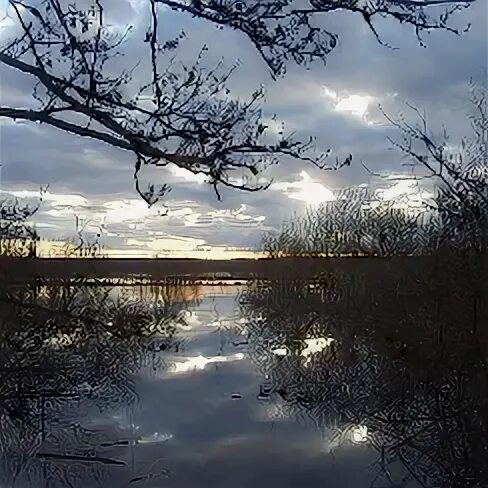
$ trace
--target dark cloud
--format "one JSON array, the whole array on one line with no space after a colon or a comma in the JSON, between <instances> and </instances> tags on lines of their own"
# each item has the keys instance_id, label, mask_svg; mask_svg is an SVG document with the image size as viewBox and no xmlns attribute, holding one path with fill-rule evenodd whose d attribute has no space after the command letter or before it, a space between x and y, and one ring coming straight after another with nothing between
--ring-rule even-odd
<instances>
[{"instance_id":1,"label":"dark cloud","mask_svg":"<svg viewBox=\"0 0 488 488\"><path fill-rule=\"evenodd\" d=\"M276 182L296 181L303 170L329 188L366 182L369 176L358 162L363 161L372 169L398 171L402 158L390 149L385 137L394 133L377 111L380 103L392 115L405 110L405 100L426 111L433 129L438 132L444 123L455 140L470 130L466 118L469 77L483 81L487 70L486 3L477 0L470 8L457 13L454 23L460 27L472 23L472 30L460 36L440 31L424 36L427 48L420 47L412 29L387 19L378 21L382 39L396 49L380 45L360 17L343 12L321 17L319 21L341 36L339 46L329 57L326 67L316 64L305 70L290 66L287 78L273 82L265 65L245 37L234 31L219 30L209 23L167 10L161 17L161 33L170 38L183 30L188 34L178 53L180 62L192 63L204 42L210 46L205 63L216 63L223 57L229 66L239 58L241 67L230 82L235 96L245 97L263 83L266 90L265 114L270 117L276 113L287 130L296 132L297 137L315 136L318 149L332 149L333 159L354 153L355 161L352 167L338 172L323 172L303 164L286 160L269 172ZM85 140L37 125L1 123L1 150L3 185L17 188L49 183L55 193L81 193L90 198L111 200L113 195L138 198L133 186L133 159L131 155L90 140ZM189 200L216 212L240 208L241 203L247 205L246 214L266 216L265 226L277 226L286 215L304 208L305 202L291 199L281 192L271 191L259 195L223 189L221 203L210 186L185 180L164 169L150 175L158 182L171 184L173 188L170 198L174 201ZM127 23L133 24L133 42L127 43L125 56L115 61L114 67L131 66L140 58L142 40L149 18L149 11L140 0L111 1L107 2L107 13L116 27L121 28ZM260 240L255 228L236 233L227 220L214 225L186 227L185 233L213 244L250 245ZM2 67L2 103L29 106L31 80ZM364 119L350 112L336 110L338 102L352 96L369 97ZM135 73L135 82L147 74L147 59ZM324 88L337 95L335 99L324 94ZM162 218L161 227L173 226Z\"/></svg>"}]
</instances>

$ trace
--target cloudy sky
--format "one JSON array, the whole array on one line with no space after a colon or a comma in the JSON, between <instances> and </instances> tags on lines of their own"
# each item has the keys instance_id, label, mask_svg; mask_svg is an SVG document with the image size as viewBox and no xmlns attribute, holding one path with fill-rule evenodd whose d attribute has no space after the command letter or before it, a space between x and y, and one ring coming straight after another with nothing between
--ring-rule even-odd
<instances>
[{"instance_id":1,"label":"cloudy sky","mask_svg":"<svg viewBox=\"0 0 488 488\"><path fill-rule=\"evenodd\" d=\"M333 191L344 186L368 183L370 176L359 162L363 161L375 171L401 172L404 159L391 148L385 137L396 135L377 110L380 103L392 116L405 111L405 101L426 110L432 130L440 132L444 125L453 137L453 144L470 131L466 118L469 77L482 82L487 77L487 3L477 0L469 9L458 12L452 23L461 27L472 23L471 30L460 37L441 31L424 36L428 47L420 47L412 29L383 18L377 25L382 37L393 49L380 45L360 17L339 11L320 20L340 36L339 45L328 58L327 65L314 64L307 70L290 65L286 78L273 81L265 65L246 38L237 32L217 29L207 22L167 10L162 11L160 32L169 38L183 29L187 35L178 52L181 59L192 60L204 43L208 44L206 62L213 63L222 58L230 66L239 58L240 66L229 84L235 96L244 98L263 84L266 91L264 113L285 122L286 130L305 136L316 136L318 149L329 149L340 158L352 153L356 161L349 167L337 172L326 172L305 164L287 161L272 168L273 185L266 192L255 194L224 189L219 202L212 188L199 177L172 166L144 176L173 187L162 206L148 208L133 187L134 156L98 142L66 134L50 127L1 120L1 185L3 194L24 199L36 199L40 185L50 185L37 218L38 229L46 239L62 241L74 235L76 215L92 231L100 227L105 245L119 254L147 256L160 255L196 255L217 256L227 249L244 249L259 245L263 232L277 227L290 214L333 197ZM105 2L111 22L116 26L133 25L132 35L140 39L146 30L150 11L145 0L111 0ZM2 105L24 107L31 105L32 80L4 66L0 66ZM140 52L128 39L124 59L132 65L140 58ZM12 34L15 24L7 17L1 24L0 38L3 42ZM7 0L0 0L0 10L7 12Z\"/></svg>"},{"instance_id":2,"label":"cloudy sky","mask_svg":"<svg viewBox=\"0 0 488 488\"><path fill-rule=\"evenodd\" d=\"M259 397L261 386L276 386L279 377L267 382L264 372L270 361L250 360L246 345L234 346L243 337L240 333L246 323L239 310L235 293L211 287L186 313L185 325L178 328L177 337L185 345L177 351L165 351L156 357L140 360L145 365L130 376L131 384L122 374L117 383L121 392L128 393L133 386L138 398L129 406L127 402L133 395L119 394L110 405L105 405L104 400L81 402L69 405L63 403L63 412L48 417L54 439L69 439L69 435L54 437L65 419L79 419L81 426L107 443L99 447L96 455L124 462L126 466L106 466L87 463L76 471L71 463L59 463L52 486L67 486L55 483L59 479L73 480L72 486L91 488L103 486L127 487L129 479L169 469L168 479L155 478L129 484L135 486L185 488L197 486L203 488L225 487L246 488L253 486L288 488L300 486L331 486L335 488L369 488L377 474L372 463L379 458L369 441L367 428L339 423L335 429L318 419L315 411L296 411L294 402L289 406L277 395ZM42 474L28 469L18 469L16 458L0 471L3 486L32 487ZM303 355L303 369L322 363L305 363L321 350L317 348ZM110 447L110 442L134 438L139 438L137 445L130 447L121 444ZM95 378L96 389L106 399L110 398L101 379ZM84 452L86 445L78 438L72 440L74 452ZM389 475L395 482L406 474L395 472L391 462ZM118 366L125 372L124 359L132 360L133 354L128 354ZM420 486L413 481L403 486L413 488ZM158 334L152 337L158 343Z\"/></svg>"}]
</instances>

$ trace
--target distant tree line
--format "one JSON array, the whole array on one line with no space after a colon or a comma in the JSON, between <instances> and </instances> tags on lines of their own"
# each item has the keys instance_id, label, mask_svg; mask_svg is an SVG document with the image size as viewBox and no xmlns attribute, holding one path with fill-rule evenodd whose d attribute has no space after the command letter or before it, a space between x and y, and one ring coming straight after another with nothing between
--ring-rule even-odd
<instances>
[{"instance_id":1,"label":"distant tree line","mask_svg":"<svg viewBox=\"0 0 488 488\"><path fill-rule=\"evenodd\" d=\"M102 229L93 235L85 231L85 226L78 228L74 235L62 242L60 246L56 246L54 242L39 235L34 220L41 207L44 189L40 189L38 204L32 205L25 203L16 198L8 198L0 199L0 256L27 258L41 257L41 247L45 243L48 257L93 258L101 258L105 256L105 248L100 241Z\"/></svg>"},{"instance_id":2,"label":"distant tree line","mask_svg":"<svg viewBox=\"0 0 488 488\"><path fill-rule=\"evenodd\" d=\"M391 199L383 199L370 187L362 186L336 191L335 200L321 204L318 208L308 209L304 215L296 215L285 221L279 231L266 233L262 241L264 249L271 257L286 256L313 256L370 255L382 256L430 254L444 248L467 251L485 252L488 244L488 120L486 87L472 84L471 99L474 112L470 117L473 130L472 136L463 140L455 153L449 152L449 139L446 135L442 141L435 141L427 126L425 115L414 109L420 121L416 126L403 120L397 121L384 114L391 123L399 129L401 137L400 141L391 140L392 144L408 157L416 169L415 174L402 176L415 184L407 193ZM434 192L425 199L422 187L427 181Z\"/></svg>"},{"instance_id":3,"label":"distant tree line","mask_svg":"<svg viewBox=\"0 0 488 488\"><path fill-rule=\"evenodd\" d=\"M38 212L40 203L34 206L23 204L17 199L8 199L6 198L0 201L0 256L31 257L35 257L38 243L40 238L31 220L33 216Z\"/></svg>"},{"instance_id":4,"label":"distant tree line","mask_svg":"<svg viewBox=\"0 0 488 488\"><path fill-rule=\"evenodd\" d=\"M475 199L470 203L475 204L475 214L462 204L452 200L438 188L438 194L428 202L410 207L408 195L387 201L379 200L373 189L365 187L344 189L337 193L337 200L321 204L318 208L307 209L303 215L295 215L285 221L279 231L266 233L263 238L263 249L269 257L298 256L371 256L418 255L431 254L443 248L481 250L486 248L488 229L488 207Z\"/></svg>"}]
</instances>

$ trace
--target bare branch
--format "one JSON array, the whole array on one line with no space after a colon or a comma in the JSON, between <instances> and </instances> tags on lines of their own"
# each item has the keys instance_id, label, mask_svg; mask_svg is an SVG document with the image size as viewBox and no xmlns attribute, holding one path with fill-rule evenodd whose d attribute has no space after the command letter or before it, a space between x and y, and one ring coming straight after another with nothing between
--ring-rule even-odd
<instances>
[{"instance_id":1,"label":"bare branch","mask_svg":"<svg viewBox=\"0 0 488 488\"><path fill-rule=\"evenodd\" d=\"M420 43L424 44L421 38L422 31L446 30L455 34L461 34L458 30L449 26L448 22L452 14L474 2L475 0L460 1L454 0L381 0L368 1L352 0L311 0L307 8L302 0L275 0L264 2L257 0L242 2L228 2L224 0L155 0L173 9L181 11L211 22L237 30L246 35L270 69L273 76L285 73L287 61L293 61L300 65L316 60L325 62L327 57L337 45L338 36L322 27L316 27L311 20L316 17L336 11L346 11L360 15L380 44L391 47L387 42L383 41L372 21L379 17L389 17L403 24L409 24L414 28ZM442 12L442 6L447 8Z\"/></svg>"},{"instance_id":2,"label":"bare branch","mask_svg":"<svg viewBox=\"0 0 488 488\"><path fill-rule=\"evenodd\" d=\"M288 134L273 141L264 122L261 105L265 93L259 88L245 101L233 98L226 84L237 65L226 71L221 61L214 67L204 65L203 60L207 47L203 46L192 67L176 62L176 57L164 58L178 47L185 34L161 43L158 28L158 6L162 5L244 33L266 61L274 75L282 73L288 60L303 65L318 59L323 61L337 44L337 35L314 26L313 18L341 9L361 15L379 41L383 42L371 20L379 16L389 16L414 26L418 31L439 28L450 30L447 24L448 14L435 21L424 10L449 3L455 11L470 2L377 0L363 4L356 0L313 0L306 9L298 0L231 2L220 0L146 0L150 13L150 25L144 40L149 48L137 65L151 68L135 75L135 67L117 72L110 61L121 56L131 28L114 30L107 23L102 0L94 0L94 7L84 12L76 2L68 5L58 0L45 0L33 7L25 1L9 0L17 18L21 33L15 42L7 42L0 50L0 64L34 78L35 86L32 96L35 105L29 109L18 107L0 107L0 116L46 124L69 133L101 141L134 154L136 190L150 202L169 191L167 184L153 186L148 192L141 190L139 174L145 166L163 167L172 163L193 173L206 175L209 184L215 188L219 185L255 192L267 187L258 177L265 168L285 157L312 164L327 171L351 164L352 155L328 165L330 153L315 150L312 139L301 141ZM235 168L243 171L246 183L240 186L231 177Z\"/></svg>"}]
</instances>

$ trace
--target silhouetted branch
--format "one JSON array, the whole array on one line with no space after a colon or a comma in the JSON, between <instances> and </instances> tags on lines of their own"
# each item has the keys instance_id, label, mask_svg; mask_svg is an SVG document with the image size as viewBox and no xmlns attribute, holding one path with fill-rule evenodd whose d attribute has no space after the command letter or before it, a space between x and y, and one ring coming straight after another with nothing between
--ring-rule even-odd
<instances>
[{"instance_id":1,"label":"silhouetted branch","mask_svg":"<svg viewBox=\"0 0 488 488\"><path fill-rule=\"evenodd\" d=\"M28 1L8 0L21 33L16 39L7 41L0 50L0 63L33 78L37 82L32 95L37 106L28 109L17 107L0 107L0 116L48 125L72 134L94 139L135 154L136 189L150 204L170 190L166 183L145 191L138 180L145 166L165 166L172 163L192 173L206 175L206 181L216 189L221 185L254 192L268 187L257 178L267 166L285 157L314 164L323 169L337 168L351 163L351 156L334 164L327 164L329 152L316 152L310 142L283 136L278 143L270 143L261 108L263 90L257 90L246 102L232 98L226 83L235 67L225 72L221 62L214 67L203 67L204 45L193 67L162 58L177 49L185 33L161 43L159 28L159 5L196 16L222 27L226 26L243 32L265 60L274 75L283 73L288 60L303 65L318 59L324 61L337 44L337 36L313 23L317 16L339 10L360 14L379 41L384 43L372 21L377 17L387 16L414 26L418 35L424 30L441 29L456 32L448 23L451 14L468 5L471 1L461 2L379 0L363 3L355 0L321 1L286 0L231 2L224 0L146 0L151 22L144 38L150 75L144 69L144 57L136 66L143 66L135 76L135 66L115 73L110 61L123 55L123 44L134 39L130 26L125 29L114 29L108 26L102 0L97 0L85 11L75 2L68 5L58 0L43 0L32 6ZM243 184L236 183L232 176L235 170L241 171ZM430 10L447 6L447 12L429 15Z\"/></svg>"},{"instance_id":2,"label":"silhouetted branch","mask_svg":"<svg viewBox=\"0 0 488 488\"><path fill-rule=\"evenodd\" d=\"M232 99L226 84L234 68L226 72L220 62L215 68L201 66L205 45L194 66L176 65L172 60L163 69L161 56L175 49L184 35L160 45L158 37L158 1L148 0L151 11L151 25L146 36L150 49L151 80L135 80L132 70L116 74L107 67L108 60L121 55L119 48L126 40L128 31L115 35L104 23L102 2L98 0L96 8L86 11L77 10L75 5L65 7L57 0L45 0L35 8L10 0L22 32L16 43L8 43L0 52L0 63L33 77L37 82L33 95L39 106L32 109L0 107L0 116L45 124L79 136L91 138L134 153L136 157L135 175L137 191L151 204L155 198L168 192L167 183L156 192L142 190L139 180L140 172L145 165L164 166L172 163L193 173L206 175L209 184L215 187L221 185L254 192L267 186L253 181L267 165L283 155L325 166L325 154L314 155L312 145L287 138L275 144L265 143L266 130L259 104L263 97L263 90L257 90L246 102ZM229 175L236 169L247 175L246 184L236 184Z\"/></svg>"},{"instance_id":3,"label":"silhouetted branch","mask_svg":"<svg viewBox=\"0 0 488 488\"><path fill-rule=\"evenodd\" d=\"M214 23L219 26L225 26L239 31L246 35L275 76L285 73L287 62L291 60L300 65L316 60L325 61L338 43L338 36L325 28L317 26L313 21L321 16L337 11L346 11L361 16L379 43L389 47L387 42L383 41L372 20L382 17L392 18L400 23L412 25L422 46L421 32L440 29L459 34L458 30L448 25L448 21L453 13L468 6L475 0L462 1L450 0L417 1L407 0L377 0L366 2L355 0L315 0L307 2L300 0L273 0L265 2L257 0L229 2L222 0L155 0L162 4ZM438 9L445 7L444 11Z\"/></svg>"}]
</instances>

